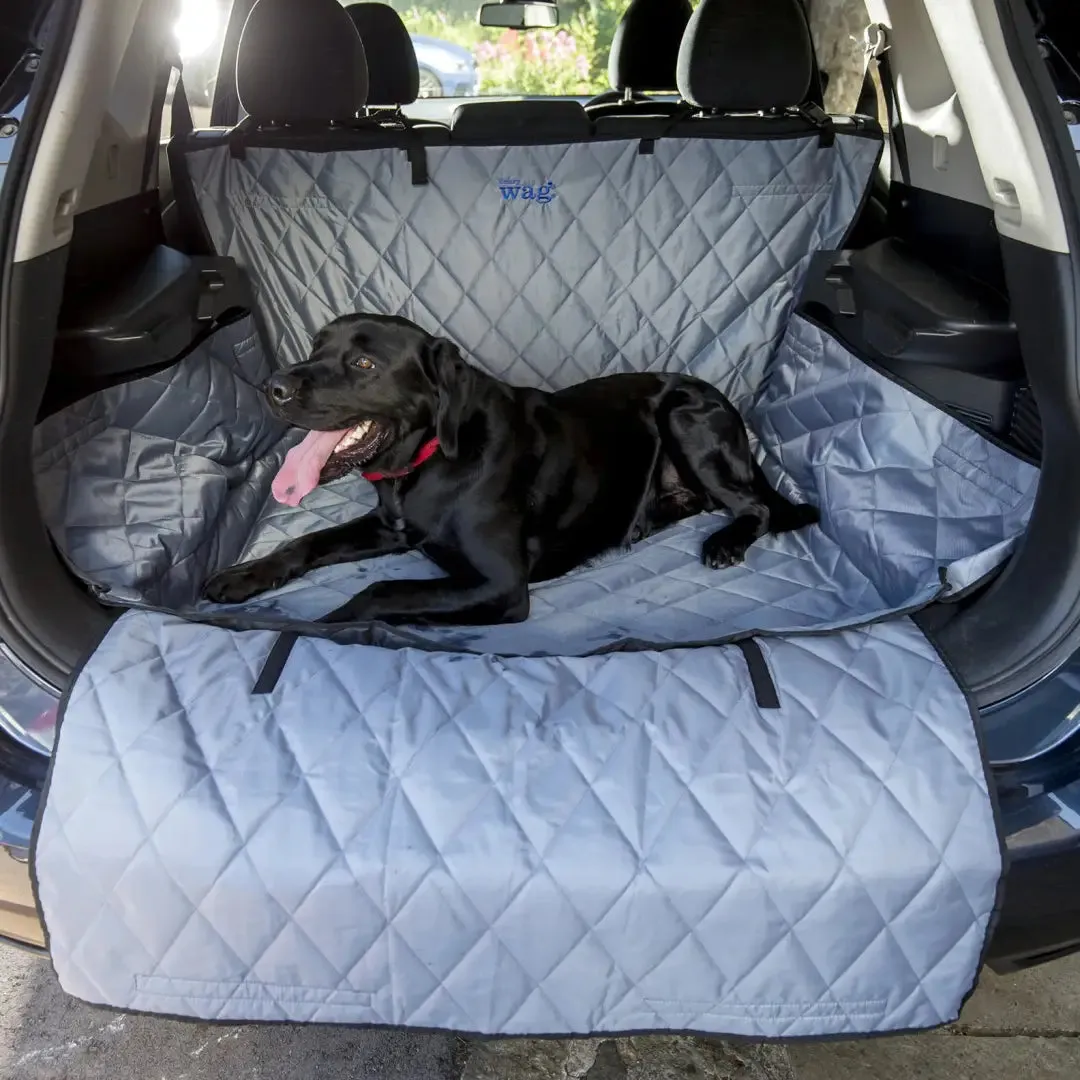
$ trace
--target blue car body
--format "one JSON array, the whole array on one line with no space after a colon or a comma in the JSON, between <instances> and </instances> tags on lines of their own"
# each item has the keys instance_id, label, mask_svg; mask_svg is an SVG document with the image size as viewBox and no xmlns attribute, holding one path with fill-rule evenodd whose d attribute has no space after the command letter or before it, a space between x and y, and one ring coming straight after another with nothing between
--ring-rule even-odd
<instances>
[{"instance_id":1,"label":"blue car body","mask_svg":"<svg viewBox=\"0 0 1080 1080\"><path fill-rule=\"evenodd\" d=\"M475 60L471 52L462 46L436 38L410 33L421 74L421 91L423 95L425 84L424 75L426 71L438 79L442 92L431 96L456 97L476 95L478 82Z\"/></svg>"}]
</instances>

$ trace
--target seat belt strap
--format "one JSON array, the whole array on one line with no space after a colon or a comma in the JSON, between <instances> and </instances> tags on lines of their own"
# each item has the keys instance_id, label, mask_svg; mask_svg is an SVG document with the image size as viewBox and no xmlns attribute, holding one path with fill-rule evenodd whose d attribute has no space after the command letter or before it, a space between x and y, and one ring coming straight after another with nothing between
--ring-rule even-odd
<instances>
[{"instance_id":1,"label":"seat belt strap","mask_svg":"<svg viewBox=\"0 0 1080 1080\"><path fill-rule=\"evenodd\" d=\"M879 102L879 114L886 116L891 157L896 177L904 184L909 184L909 165L903 121L898 94L889 56L891 45L888 28L881 24L870 24L864 32L865 62L863 91L859 103L865 102L872 91L874 100ZM878 77L877 83L872 79L875 69Z\"/></svg>"}]
</instances>

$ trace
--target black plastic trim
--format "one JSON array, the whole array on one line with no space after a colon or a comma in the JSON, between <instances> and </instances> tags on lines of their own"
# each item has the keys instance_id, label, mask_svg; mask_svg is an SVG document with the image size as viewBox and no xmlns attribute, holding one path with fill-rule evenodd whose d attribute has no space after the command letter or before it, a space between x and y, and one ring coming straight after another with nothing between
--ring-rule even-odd
<instances>
[{"instance_id":1,"label":"black plastic trim","mask_svg":"<svg viewBox=\"0 0 1080 1080\"><path fill-rule=\"evenodd\" d=\"M40 788L45 778L48 766L48 758L44 750L38 751L19 743L5 732L0 732L0 776L29 788Z\"/></svg>"},{"instance_id":2,"label":"black plastic trim","mask_svg":"<svg viewBox=\"0 0 1080 1080\"><path fill-rule=\"evenodd\" d=\"M991 209L957 198L893 182L888 193L889 234L906 242L932 264L946 266L1003 294L1006 287L999 236Z\"/></svg>"},{"instance_id":3,"label":"black plastic trim","mask_svg":"<svg viewBox=\"0 0 1080 1080\"><path fill-rule=\"evenodd\" d=\"M87 287L101 287L101 283L130 272L144 262L156 248L164 243L159 195L155 188L78 214L74 219L66 269L65 303L73 298L67 295Z\"/></svg>"},{"instance_id":4,"label":"black plastic trim","mask_svg":"<svg viewBox=\"0 0 1080 1080\"><path fill-rule=\"evenodd\" d=\"M908 381L900 374L884 365L859 341L846 334L841 320L823 318L816 305L811 304L804 308L800 304L792 316L801 318L834 340L843 348L850 352L860 361L880 375L949 416L1002 450L1030 464L1038 466L1039 462L1021 449L998 437L994 432L972 422L971 418L928 394L924 390Z\"/></svg>"},{"instance_id":5,"label":"black plastic trim","mask_svg":"<svg viewBox=\"0 0 1080 1080\"><path fill-rule=\"evenodd\" d=\"M1080 890L1076 887L1080 877L1080 836L1061 841L1011 851L1009 870L1005 880L1003 903L986 958L990 967L999 973L1016 970L1080 951Z\"/></svg>"}]
</instances>

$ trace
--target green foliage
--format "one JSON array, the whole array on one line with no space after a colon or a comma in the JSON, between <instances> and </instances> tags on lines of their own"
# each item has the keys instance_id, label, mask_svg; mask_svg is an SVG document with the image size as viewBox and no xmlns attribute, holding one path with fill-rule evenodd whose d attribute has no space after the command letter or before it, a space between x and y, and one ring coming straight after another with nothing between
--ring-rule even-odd
<instances>
[{"instance_id":1,"label":"green foliage","mask_svg":"<svg viewBox=\"0 0 1080 1080\"><path fill-rule=\"evenodd\" d=\"M476 21L475 12L472 17L454 17L445 10L424 8L396 4L396 8L410 33L429 36L464 46L474 51L477 45L485 41L493 41L504 31L480 26Z\"/></svg>"},{"instance_id":2,"label":"green foliage","mask_svg":"<svg viewBox=\"0 0 1080 1080\"><path fill-rule=\"evenodd\" d=\"M589 50L590 77L594 85L594 94L608 88L607 73L608 53L616 27L629 0L570 0L570 3L559 3L560 16L563 21L580 19L591 28L591 42Z\"/></svg>"},{"instance_id":3,"label":"green foliage","mask_svg":"<svg viewBox=\"0 0 1080 1080\"><path fill-rule=\"evenodd\" d=\"M407 6L407 0L394 4L410 32L450 41L470 49L477 61L480 94L493 95L541 95L588 96L607 89L607 57L614 31L627 0L574 0L559 4L561 25L558 29L521 32L480 26L476 21L477 4L472 0L436 0L440 7Z\"/></svg>"},{"instance_id":4,"label":"green foliage","mask_svg":"<svg viewBox=\"0 0 1080 1080\"><path fill-rule=\"evenodd\" d=\"M480 94L562 95L569 96L593 94L589 55L581 46L581 40L573 31L583 34L588 28L572 23L569 29L539 30L523 33L504 30L495 42L482 42L474 50L480 77Z\"/></svg>"}]
</instances>

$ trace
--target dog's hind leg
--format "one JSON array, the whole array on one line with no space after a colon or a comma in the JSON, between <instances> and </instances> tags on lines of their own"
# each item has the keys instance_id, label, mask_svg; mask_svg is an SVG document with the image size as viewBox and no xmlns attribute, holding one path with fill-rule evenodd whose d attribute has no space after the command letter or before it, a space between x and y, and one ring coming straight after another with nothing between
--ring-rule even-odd
<instances>
[{"instance_id":1,"label":"dog's hind leg","mask_svg":"<svg viewBox=\"0 0 1080 1080\"><path fill-rule=\"evenodd\" d=\"M741 563L749 546L767 532L780 533L817 522L817 509L792 503L772 487L754 459L744 423L735 409L718 390L701 382L691 387L681 387L672 392L660 427L665 450L684 481L713 509L727 509L735 520L708 537L702 547L702 562L715 569Z\"/></svg>"},{"instance_id":2,"label":"dog's hind leg","mask_svg":"<svg viewBox=\"0 0 1080 1080\"><path fill-rule=\"evenodd\" d=\"M772 487L757 460L752 460L755 490L769 509L769 532L775 534L791 531L818 523L820 516L818 509L806 503L793 503Z\"/></svg>"}]
</instances>

